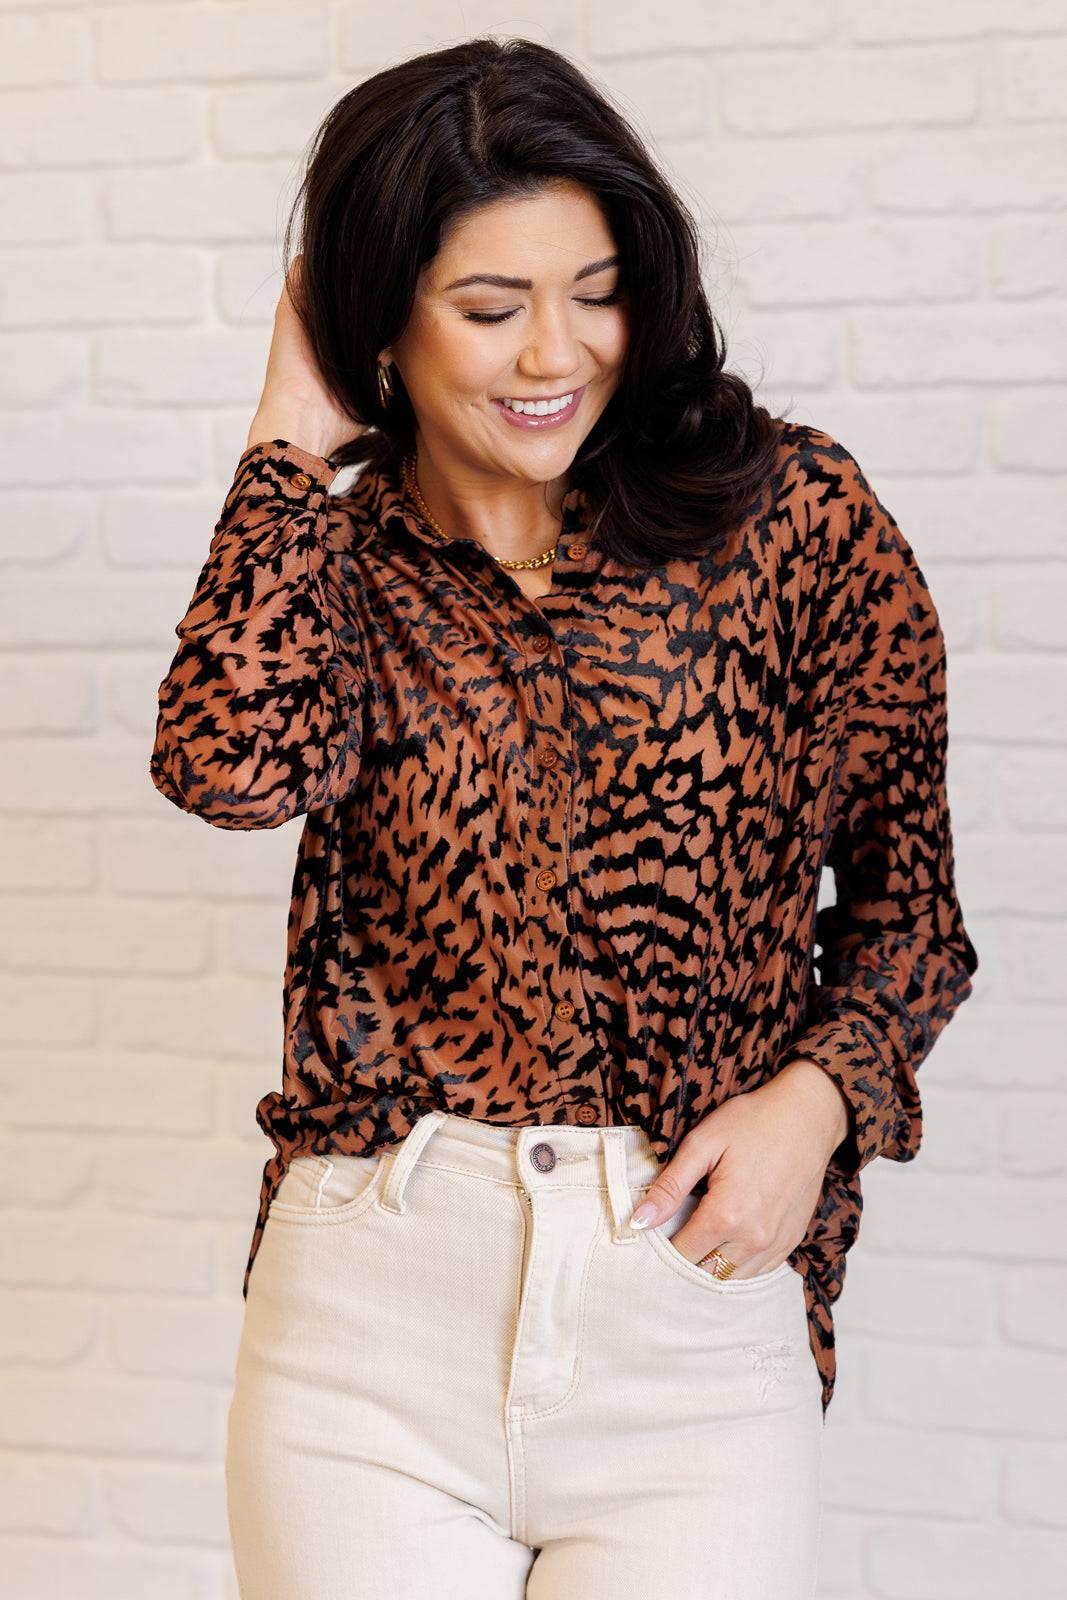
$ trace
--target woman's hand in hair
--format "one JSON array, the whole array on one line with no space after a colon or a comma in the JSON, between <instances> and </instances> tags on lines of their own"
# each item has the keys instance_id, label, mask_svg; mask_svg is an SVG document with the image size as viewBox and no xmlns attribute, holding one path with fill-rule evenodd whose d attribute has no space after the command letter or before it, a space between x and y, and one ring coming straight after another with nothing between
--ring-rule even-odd
<instances>
[{"instance_id":1,"label":"woman's hand in hair","mask_svg":"<svg viewBox=\"0 0 1067 1600\"><path fill-rule=\"evenodd\" d=\"M295 256L275 311L273 332L261 398L248 434L246 447L278 437L325 458L366 430L339 407L325 385L293 297L299 299L303 257Z\"/></svg>"}]
</instances>

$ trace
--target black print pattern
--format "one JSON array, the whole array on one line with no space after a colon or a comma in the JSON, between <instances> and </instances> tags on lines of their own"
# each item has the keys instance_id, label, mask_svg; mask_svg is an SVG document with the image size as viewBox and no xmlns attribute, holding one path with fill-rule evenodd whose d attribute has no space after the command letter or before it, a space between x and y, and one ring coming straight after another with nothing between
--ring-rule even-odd
<instances>
[{"instance_id":1,"label":"black print pattern","mask_svg":"<svg viewBox=\"0 0 1067 1600\"><path fill-rule=\"evenodd\" d=\"M288 929L282 1088L259 1101L256 1120L271 1140L243 1287L245 1293L272 1197L294 1154L373 1154L433 1107L500 1124L623 1122L643 1126L662 1160L708 1112L802 1057L814 1059L845 1092L852 1126L828 1165L822 1198L792 1261L804 1273L812 1346L829 1406L836 1372L832 1310L860 1224L860 1170L876 1156L912 1160L922 1137L916 1070L970 989L977 958L957 904L946 790L945 650L937 613L910 546L847 449L817 428L783 423L777 467L753 511L720 554L671 560L649 574L609 559L592 532L585 492L568 493L550 593L531 600L473 539L439 539L388 474L365 472L344 495L328 496L336 469L284 439L242 453L160 692L151 778L172 803L223 829L269 828L303 815ZM815 914L822 867L832 868L837 902Z\"/></svg>"}]
</instances>

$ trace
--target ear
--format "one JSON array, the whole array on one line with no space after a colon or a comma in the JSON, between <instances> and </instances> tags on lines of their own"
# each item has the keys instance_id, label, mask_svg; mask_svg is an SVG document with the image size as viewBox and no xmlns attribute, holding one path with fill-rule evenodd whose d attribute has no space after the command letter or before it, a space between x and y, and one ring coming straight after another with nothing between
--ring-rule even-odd
<instances>
[{"instance_id":1,"label":"ear","mask_svg":"<svg viewBox=\"0 0 1067 1600\"><path fill-rule=\"evenodd\" d=\"M383 366L387 366L392 363L394 359L391 347L386 347L379 355L378 359Z\"/></svg>"}]
</instances>

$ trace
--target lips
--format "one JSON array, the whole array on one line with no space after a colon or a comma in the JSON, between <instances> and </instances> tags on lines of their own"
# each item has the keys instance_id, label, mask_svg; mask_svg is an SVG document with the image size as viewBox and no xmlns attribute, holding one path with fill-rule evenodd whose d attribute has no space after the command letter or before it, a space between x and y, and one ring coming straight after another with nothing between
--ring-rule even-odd
<instances>
[{"instance_id":1,"label":"lips","mask_svg":"<svg viewBox=\"0 0 1067 1600\"><path fill-rule=\"evenodd\" d=\"M573 397L569 405L556 413L541 415L516 413L500 400L494 398L492 403L507 423L514 427L530 430L537 430L565 425L576 414L587 386L584 385L573 391Z\"/></svg>"}]
</instances>

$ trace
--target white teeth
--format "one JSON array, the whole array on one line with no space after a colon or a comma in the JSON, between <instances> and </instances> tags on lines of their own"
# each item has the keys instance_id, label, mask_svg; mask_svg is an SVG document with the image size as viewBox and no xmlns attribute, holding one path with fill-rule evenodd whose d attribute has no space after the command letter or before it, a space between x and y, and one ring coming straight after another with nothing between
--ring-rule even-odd
<instances>
[{"instance_id":1,"label":"white teeth","mask_svg":"<svg viewBox=\"0 0 1067 1600\"><path fill-rule=\"evenodd\" d=\"M570 405L574 398L573 393L552 401L524 401L505 398L501 403L520 414L541 415L554 414Z\"/></svg>"}]
</instances>

